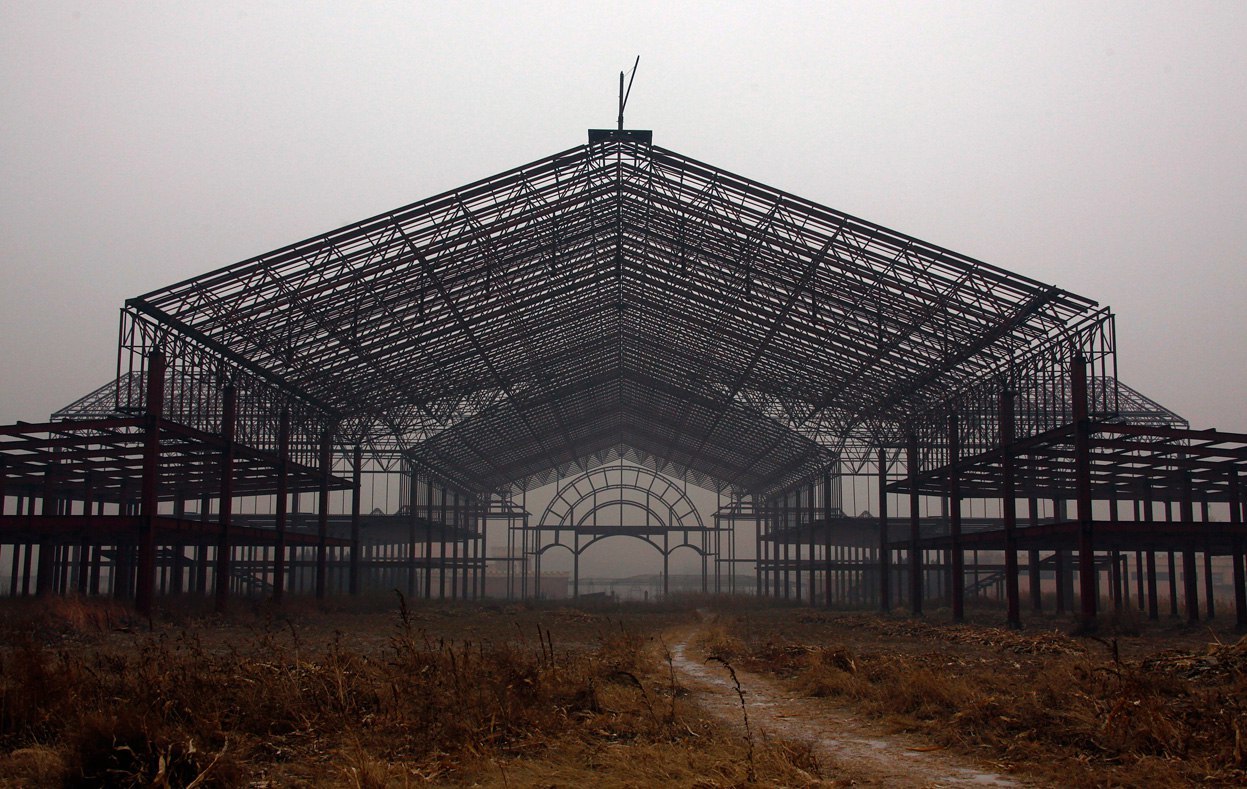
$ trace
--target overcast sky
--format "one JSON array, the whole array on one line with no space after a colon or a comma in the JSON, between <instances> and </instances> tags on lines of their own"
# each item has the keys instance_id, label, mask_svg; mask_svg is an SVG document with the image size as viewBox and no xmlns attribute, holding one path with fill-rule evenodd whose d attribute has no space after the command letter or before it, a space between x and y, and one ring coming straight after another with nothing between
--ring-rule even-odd
<instances>
[{"instance_id":1,"label":"overcast sky","mask_svg":"<svg viewBox=\"0 0 1247 789\"><path fill-rule=\"evenodd\" d=\"M1112 305L1117 314L1120 377L1200 426L1246 431L1247 330L1247 3L590 3L81 3L3 0L0 17L0 422L38 420L114 376L118 310L124 299L583 143L586 128L614 125L617 73L642 55L626 125L654 130L655 143L829 206Z\"/></svg>"}]
</instances>

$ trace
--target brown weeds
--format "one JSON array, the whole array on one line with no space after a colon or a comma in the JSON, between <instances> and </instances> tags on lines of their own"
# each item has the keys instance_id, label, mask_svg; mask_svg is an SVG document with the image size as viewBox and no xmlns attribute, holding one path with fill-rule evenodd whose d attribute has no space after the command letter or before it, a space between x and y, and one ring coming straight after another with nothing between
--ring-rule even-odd
<instances>
[{"instance_id":1,"label":"brown weeds","mask_svg":"<svg viewBox=\"0 0 1247 789\"><path fill-rule=\"evenodd\" d=\"M756 779L771 784L807 784L818 772L796 744L772 743L751 764L746 745L675 700L681 692L653 637L668 619L630 623L584 612L411 607L400 596L397 613L364 619L321 612L325 626L265 611L221 621L187 618L177 625L124 625L124 611L85 615L52 627L23 620L7 629L0 662L0 784L92 786L229 786L246 783L380 786L421 782L518 786L611 783L600 771L619 770L617 785L734 786ZM379 625L390 633L382 638L368 628Z\"/></svg>"},{"instance_id":2,"label":"brown weeds","mask_svg":"<svg viewBox=\"0 0 1247 789\"><path fill-rule=\"evenodd\" d=\"M742 618L706 643L732 646L747 667L776 674L808 696L831 697L900 728L924 732L938 743L979 755L992 754L997 764L1018 766L1048 779L1070 784L1152 785L1197 782L1247 784L1247 645L1247 641L1157 652L1133 641L1127 646L1137 657L1123 657L1118 638L1088 645L1058 632L1025 633L975 626L956 626L864 616L835 616L804 612Z\"/></svg>"}]
</instances>

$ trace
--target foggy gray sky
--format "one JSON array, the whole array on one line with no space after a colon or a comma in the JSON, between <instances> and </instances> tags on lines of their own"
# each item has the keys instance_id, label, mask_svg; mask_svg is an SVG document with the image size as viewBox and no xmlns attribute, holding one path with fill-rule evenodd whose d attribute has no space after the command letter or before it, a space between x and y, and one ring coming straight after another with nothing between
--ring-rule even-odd
<instances>
[{"instance_id":1,"label":"foggy gray sky","mask_svg":"<svg viewBox=\"0 0 1247 789\"><path fill-rule=\"evenodd\" d=\"M614 125L617 73L642 55L626 125L654 130L655 143L849 213L1109 304L1117 311L1120 377L1200 426L1246 431L1247 330L1247 3L445 3L79 3L6 1L0 13L0 422L41 419L114 375L118 307L127 298L583 143L586 128Z\"/></svg>"}]
</instances>

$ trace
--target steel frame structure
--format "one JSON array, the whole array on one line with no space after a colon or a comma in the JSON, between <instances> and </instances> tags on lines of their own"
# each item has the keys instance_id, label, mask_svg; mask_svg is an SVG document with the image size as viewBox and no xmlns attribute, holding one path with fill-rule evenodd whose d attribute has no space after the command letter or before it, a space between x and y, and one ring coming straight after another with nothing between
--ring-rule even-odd
<instances>
[{"instance_id":1,"label":"steel frame structure","mask_svg":"<svg viewBox=\"0 0 1247 789\"><path fill-rule=\"evenodd\" d=\"M572 596L580 596L580 558L586 550L602 540L612 537L629 537L650 544L662 557L662 594L669 594L669 560L674 551L685 548L695 551L701 559L701 592L710 592L712 578L715 592L720 589L723 553L734 554L733 545L724 546L725 531L730 541L734 532L723 528L718 518L709 528L686 490L682 490L673 479L641 466L620 463L600 466L559 482L557 490L535 524L525 519L520 526L519 542L522 547L522 568L526 574L531 556L535 568L536 594L540 596L541 558L550 549L565 548L573 558ZM641 516L629 518L627 512L638 510Z\"/></svg>"},{"instance_id":2,"label":"steel frame structure","mask_svg":"<svg viewBox=\"0 0 1247 789\"><path fill-rule=\"evenodd\" d=\"M1117 381L1114 315L1088 299L848 215L654 145L649 131L591 130L589 142L483 180L129 300L122 310L116 380L56 414L60 420L100 419L100 436L126 418L162 420L212 448L215 434L249 453L277 460L251 490L285 502L293 468L316 469L322 534L333 469L352 473L352 590L357 592L361 474L401 475L403 507L383 517L407 517L407 533L388 542L411 590L432 596L435 568L455 596L483 589L485 526L493 518L526 533L534 526L515 495L622 461L729 495L715 523L754 522L758 592L828 600L836 565L878 564L881 603L889 604L886 488L901 468L962 468L961 458L995 450L1006 428L1013 440L1049 447L1081 420L1146 426L1163 443L1186 422ZM856 539L833 543L849 519L840 511L846 487L877 476L881 531L875 557L851 555ZM937 474L921 493L955 501L968 495ZM149 516L187 479L154 480ZM158 436L143 457L154 464L174 448ZM1085 476L1079 471L1056 485L1071 501ZM943 529L960 529L957 507L944 507ZM947 557L950 576L962 574L960 546ZM133 484L142 471L130 463L115 484ZM1012 410L1006 419L999 403L1008 392ZM279 502L272 523L290 520Z\"/></svg>"}]
</instances>

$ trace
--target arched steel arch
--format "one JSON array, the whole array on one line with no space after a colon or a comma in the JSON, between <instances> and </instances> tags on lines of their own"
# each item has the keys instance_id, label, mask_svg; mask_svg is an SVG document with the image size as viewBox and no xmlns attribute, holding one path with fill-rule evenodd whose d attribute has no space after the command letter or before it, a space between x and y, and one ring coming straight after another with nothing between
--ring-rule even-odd
<instances>
[{"instance_id":1,"label":"arched steel arch","mask_svg":"<svg viewBox=\"0 0 1247 789\"><path fill-rule=\"evenodd\" d=\"M588 548L609 537L622 536L638 539L649 544L659 552L663 561L663 593L669 593L669 558L676 549L690 547L702 558L702 588L706 592L708 563L713 558L717 576L723 531L717 524L709 528L694 502L674 480L646 467L620 464L595 468L560 482L558 489L522 544L529 545L537 578L536 593L540 596L540 559L547 551L556 547L567 547L573 556L572 594L579 594L579 558ZM623 512L629 508L644 512L645 524L627 524ZM618 507L619 518L605 520L600 516Z\"/></svg>"}]
</instances>

